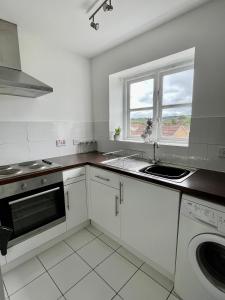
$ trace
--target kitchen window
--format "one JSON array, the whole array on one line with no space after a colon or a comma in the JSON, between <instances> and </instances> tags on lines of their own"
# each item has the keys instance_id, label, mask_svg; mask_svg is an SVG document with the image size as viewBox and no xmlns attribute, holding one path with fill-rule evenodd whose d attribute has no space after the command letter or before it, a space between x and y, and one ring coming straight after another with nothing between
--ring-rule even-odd
<instances>
[{"instance_id":1,"label":"kitchen window","mask_svg":"<svg viewBox=\"0 0 225 300\"><path fill-rule=\"evenodd\" d=\"M125 135L127 140L140 140L143 132L145 128L147 119L150 118L153 120L153 139L160 143L169 144L178 144L187 145L189 141L189 137L191 121L193 90L194 68L192 63L187 65L181 65L168 69L161 69L146 76L131 78L125 80L125 114L124 118L125 124Z\"/></svg>"}]
</instances>

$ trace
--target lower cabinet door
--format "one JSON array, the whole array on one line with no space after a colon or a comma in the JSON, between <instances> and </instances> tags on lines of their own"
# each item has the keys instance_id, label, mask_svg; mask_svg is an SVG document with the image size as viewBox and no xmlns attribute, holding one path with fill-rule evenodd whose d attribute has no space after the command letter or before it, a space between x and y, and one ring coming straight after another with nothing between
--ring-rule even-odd
<instances>
[{"instance_id":1,"label":"lower cabinet door","mask_svg":"<svg viewBox=\"0 0 225 300\"><path fill-rule=\"evenodd\" d=\"M121 239L153 262L171 274L174 274L175 268L176 249L178 225L179 203L179 192L170 189L128 178L123 178L123 202L121 208Z\"/></svg>"},{"instance_id":2,"label":"lower cabinet door","mask_svg":"<svg viewBox=\"0 0 225 300\"><path fill-rule=\"evenodd\" d=\"M116 189L94 181L90 181L91 191L91 196L92 216L92 220L111 233L116 236L120 238L120 224L119 195L119 191Z\"/></svg>"},{"instance_id":3,"label":"lower cabinet door","mask_svg":"<svg viewBox=\"0 0 225 300\"><path fill-rule=\"evenodd\" d=\"M87 220L88 218L87 209L86 188L86 184L85 180L83 180L78 182L67 185L64 187L65 195L66 218L67 230L69 230Z\"/></svg>"}]
</instances>

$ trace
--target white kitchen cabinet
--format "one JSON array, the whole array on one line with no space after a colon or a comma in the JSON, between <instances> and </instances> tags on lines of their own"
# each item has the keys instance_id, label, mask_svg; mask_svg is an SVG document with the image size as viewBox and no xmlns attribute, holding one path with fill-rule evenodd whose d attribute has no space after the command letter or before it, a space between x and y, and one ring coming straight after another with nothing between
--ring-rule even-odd
<instances>
[{"instance_id":1,"label":"white kitchen cabinet","mask_svg":"<svg viewBox=\"0 0 225 300\"><path fill-rule=\"evenodd\" d=\"M0 253L0 266L2 266L6 264L6 259L4 255L3 257Z\"/></svg>"},{"instance_id":2,"label":"white kitchen cabinet","mask_svg":"<svg viewBox=\"0 0 225 300\"><path fill-rule=\"evenodd\" d=\"M111 233L115 236L120 237L120 217L119 190L114 188L95 181L90 180L91 207L91 219L96 223Z\"/></svg>"},{"instance_id":3,"label":"white kitchen cabinet","mask_svg":"<svg viewBox=\"0 0 225 300\"><path fill-rule=\"evenodd\" d=\"M157 265L171 274L174 274L175 268L175 264L177 237L178 223L179 199L179 192L153 184L141 182L142 181L124 177L123 180L123 190L121 220L121 239Z\"/></svg>"},{"instance_id":4,"label":"white kitchen cabinet","mask_svg":"<svg viewBox=\"0 0 225 300\"><path fill-rule=\"evenodd\" d=\"M65 199L66 217L67 230L69 230L79 225L88 219L87 205L86 192L86 182L85 180L81 180L68 185L64 186L65 195Z\"/></svg>"}]
</instances>

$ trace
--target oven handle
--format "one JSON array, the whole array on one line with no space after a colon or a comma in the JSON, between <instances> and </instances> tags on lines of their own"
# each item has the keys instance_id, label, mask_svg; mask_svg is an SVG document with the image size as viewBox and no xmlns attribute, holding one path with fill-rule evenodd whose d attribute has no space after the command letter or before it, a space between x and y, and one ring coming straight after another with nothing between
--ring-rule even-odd
<instances>
[{"instance_id":1,"label":"oven handle","mask_svg":"<svg viewBox=\"0 0 225 300\"><path fill-rule=\"evenodd\" d=\"M18 199L19 200L15 200L8 203L10 205L11 205L25 201L35 197L43 195L56 191L60 189L60 187L59 187L52 189L39 193L33 195Z\"/></svg>"}]
</instances>

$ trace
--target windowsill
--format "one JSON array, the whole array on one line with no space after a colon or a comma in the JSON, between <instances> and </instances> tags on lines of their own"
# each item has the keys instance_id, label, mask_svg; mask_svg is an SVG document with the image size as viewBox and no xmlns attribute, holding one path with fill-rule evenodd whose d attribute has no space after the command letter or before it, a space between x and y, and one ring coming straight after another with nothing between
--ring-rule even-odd
<instances>
[{"instance_id":1,"label":"windowsill","mask_svg":"<svg viewBox=\"0 0 225 300\"><path fill-rule=\"evenodd\" d=\"M119 140L115 141L114 139L110 139L111 142L120 143L129 143L145 145L152 145L153 143L154 142L148 143L143 142L145 141L140 140L124 139ZM158 144L163 146L180 147L187 147L185 148L189 147L189 144L181 143L171 143L165 142L161 142Z\"/></svg>"}]
</instances>

